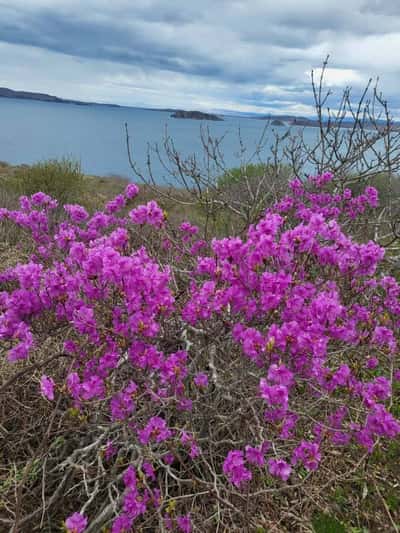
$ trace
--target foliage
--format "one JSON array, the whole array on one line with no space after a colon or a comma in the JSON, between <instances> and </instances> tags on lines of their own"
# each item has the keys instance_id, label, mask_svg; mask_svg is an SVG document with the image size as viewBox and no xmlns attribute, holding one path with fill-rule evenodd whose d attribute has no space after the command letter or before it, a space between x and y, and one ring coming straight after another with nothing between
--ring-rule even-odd
<instances>
[{"instance_id":1,"label":"foliage","mask_svg":"<svg viewBox=\"0 0 400 533\"><path fill-rule=\"evenodd\" d=\"M38 191L41 191L57 199L62 206L65 203L72 203L81 200L84 182L84 177L81 171L80 163L70 159L64 158L60 160L47 160L31 166L24 166L19 168L14 174L4 181L4 187L10 192L20 195L31 195Z\"/></svg>"}]
</instances>

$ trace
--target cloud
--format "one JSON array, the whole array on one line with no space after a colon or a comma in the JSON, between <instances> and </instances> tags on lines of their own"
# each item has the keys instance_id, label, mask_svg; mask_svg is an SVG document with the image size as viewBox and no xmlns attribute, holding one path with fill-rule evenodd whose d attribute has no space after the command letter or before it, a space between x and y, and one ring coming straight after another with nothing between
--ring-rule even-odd
<instances>
[{"instance_id":1,"label":"cloud","mask_svg":"<svg viewBox=\"0 0 400 533\"><path fill-rule=\"evenodd\" d=\"M279 110L308 109L313 99L310 89L310 70L320 67L327 53L331 54L332 60L326 73L326 83L334 88L339 97L341 88L351 84L356 90L372 76L381 75L383 88L396 107L400 106L396 88L398 77L395 51L400 45L400 11L397 0L347 0L322 2L318 0L283 0L276 2L261 0L203 0L202 4L181 0L85 0L0 0L0 52L2 85L51 92L61 96L125 104L170 107L195 106L213 109L245 109L263 112L271 108Z\"/></svg>"},{"instance_id":2,"label":"cloud","mask_svg":"<svg viewBox=\"0 0 400 533\"><path fill-rule=\"evenodd\" d=\"M365 80L361 74L356 70L348 68L327 68L323 71L322 67L318 67L313 70L314 79L318 82L322 74L325 84L332 87L354 86L365 85L368 80ZM311 71L306 71L307 76L311 77Z\"/></svg>"}]
</instances>

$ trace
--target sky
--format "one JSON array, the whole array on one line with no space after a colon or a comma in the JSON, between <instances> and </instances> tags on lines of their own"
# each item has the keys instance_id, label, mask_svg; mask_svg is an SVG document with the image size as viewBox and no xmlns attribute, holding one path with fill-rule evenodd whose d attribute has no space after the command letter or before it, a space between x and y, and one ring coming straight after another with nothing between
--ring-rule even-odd
<instances>
[{"instance_id":1,"label":"sky","mask_svg":"<svg viewBox=\"0 0 400 533\"><path fill-rule=\"evenodd\" d=\"M0 0L0 86L21 90L44 92L66 98L143 107L196 109L208 111L237 111L249 113L287 113L299 115L313 114L310 74L313 69L318 73L325 57L330 55L325 84L333 90L333 106L346 86L351 86L356 96L371 77L380 79L380 86L394 115L400 117L400 97L398 91L400 76L400 0L191 0Z\"/></svg>"}]
</instances>

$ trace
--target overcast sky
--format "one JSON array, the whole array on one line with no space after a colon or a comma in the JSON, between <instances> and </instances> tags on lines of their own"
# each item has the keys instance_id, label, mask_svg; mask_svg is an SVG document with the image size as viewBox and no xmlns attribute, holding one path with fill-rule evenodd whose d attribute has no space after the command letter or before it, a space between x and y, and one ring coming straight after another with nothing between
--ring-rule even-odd
<instances>
[{"instance_id":1,"label":"overcast sky","mask_svg":"<svg viewBox=\"0 0 400 533\"><path fill-rule=\"evenodd\" d=\"M256 112L285 112L308 115L311 111L310 70L319 67L328 52L331 57L327 80L338 95L347 84L357 91L372 77L379 76L381 87L395 114L399 115L400 99L397 95L400 83L400 0L201 0L0 0L0 85L16 89L46 92L68 98L128 105Z\"/></svg>"}]
</instances>

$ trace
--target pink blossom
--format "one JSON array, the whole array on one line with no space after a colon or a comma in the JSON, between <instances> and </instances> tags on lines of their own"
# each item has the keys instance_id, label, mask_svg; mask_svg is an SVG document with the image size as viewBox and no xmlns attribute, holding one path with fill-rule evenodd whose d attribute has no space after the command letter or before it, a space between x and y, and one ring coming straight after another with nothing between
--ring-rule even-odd
<instances>
[{"instance_id":1,"label":"pink blossom","mask_svg":"<svg viewBox=\"0 0 400 533\"><path fill-rule=\"evenodd\" d=\"M43 375L41 378L40 384L41 394L46 398L51 401L54 400L54 390L55 384L52 378L47 377L49 376Z\"/></svg>"},{"instance_id":2,"label":"pink blossom","mask_svg":"<svg viewBox=\"0 0 400 533\"><path fill-rule=\"evenodd\" d=\"M197 373L193 380L196 386L200 388L206 388L208 385L208 378L207 374L203 373Z\"/></svg>"},{"instance_id":3,"label":"pink blossom","mask_svg":"<svg viewBox=\"0 0 400 533\"><path fill-rule=\"evenodd\" d=\"M113 456L114 457L117 454L118 450L116 446L112 441L108 441L104 452L104 456L107 461L111 460Z\"/></svg>"},{"instance_id":4,"label":"pink blossom","mask_svg":"<svg viewBox=\"0 0 400 533\"><path fill-rule=\"evenodd\" d=\"M253 447L249 445L248 444L245 448L246 456L247 461L251 464L255 465L259 467L263 467L265 463L264 454L263 450L259 448Z\"/></svg>"},{"instance_id":5,"label":"pink blossom","mask_svg":"<svg viewBox=\"0 0 400 533\"><path fill-rule=\"evenodd\" d=\"M128 199L132 199L138 195L139 191L139 187L135 184L131 183L132 184L128 184L124 192L126 198Z\"/></svg>"},{"instance_id":6,"label":"pink blossom","mask_svg":"<svg viewBox=\"0 0 400 533\"><path fill-rule=\"evenodd\" d=\"M183 532L184 533L191 533L192 529L192 527L191 520L189 515L185 515L181 516L177 516L177 523L179 530Z\"/></svg>"},{"instance_id":7,"label":"pink blossom","mask_svg":"<svg viewBox=\"0 0 400 533\"><path fill-rule=\"evenodd\" d=\"M155 201L149 201L146 205L142 205L130 211L129 215L133 223L138 224L144 224L146 223L158 227L162 227L164 220L164 214L162 210Z\"/></svg>"},{"instance_id":8,"label":"pink blossom","mask_svg":"<svg viewBox=\"0 0 400 533\"><path fill-rule=\"evenodd\" d=\"M64 209L68 214L70 217L72 221L77 223L82 222L88 219L89 216L86 210L81 206L77 204L66 204L68 205L64 205Z\"/></svg>"},{"instance_id":9,"label":"pink blossom","mask_svg":"<svg viewBox=\"0 0 400 533\"><path fill-rule=\"evenodd\" d=\"M88 522L88 520L86 516L81 514L77 512L76 512L66 519L65 523L68 533L81 533L86 529Z\"/></svg>"},{"instance_id":10,"label":"pink blossom","mask_svg":"<svg viewBox=\"0 0 400 533\"><path fill-rule=\"evenodd\" d=\"M321 455L319 451L319 447L318 443L314 442L308 442L303 440L300 445L296 447L293 453L292 460L292 464L295 464L299 461L301 461L306 469L310 471L317 470L318 466L321 459Z\"/></svg>"},{"instance_id":11,"label":"pink blossom","mask_svg":"<svg viewBox=\"0 0 400 533\"><path fill-rule=\"evenodd\" d=\"M269 473L275 477L280 477L284 482L288 480L291 474L291 466L286 462L282 459L272 458L268 460Z\"/></svg>"},{"instance_id":12,"label":"pink blossom","mask_svg":"<svg viewBox=\"0 0 400 533\"><path fill-rule=\"evenodd\" d=\"M172 433L168 428L165 420L159 417L155 416L150 419L148 423L144 429L139 431L138 432L139 439L142 444L148 444L151 440L159 443L171 437Z\"/></svg>"},{"instance_id":13,"label":"pink blossom","mask_svg":"<svg viewBox=\"0 0 400 533\"><path fill-rule=\"evenodd\" d=\"M223 471L231 483L238 487L251 480L252 476L251 472L245 467L244 459L244 455L242 451L238 450L231 450L228 454L224 462L223 467Z\"/></svg>"}]
</instances>

